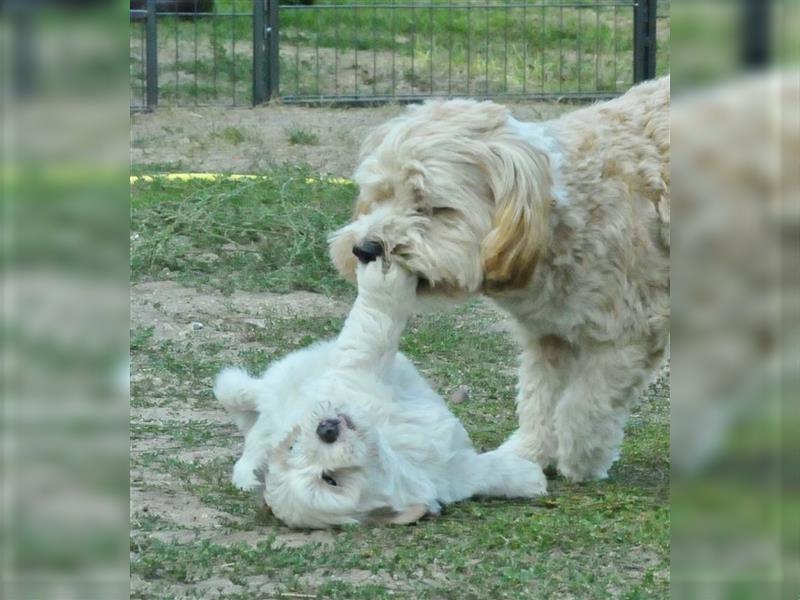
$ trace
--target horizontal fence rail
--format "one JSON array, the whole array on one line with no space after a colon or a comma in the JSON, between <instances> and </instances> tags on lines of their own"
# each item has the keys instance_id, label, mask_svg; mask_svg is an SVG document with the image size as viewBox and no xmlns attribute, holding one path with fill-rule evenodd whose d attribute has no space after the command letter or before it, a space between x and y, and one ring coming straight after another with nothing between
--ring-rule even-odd
<instances>
[{"instance_id":1,"label":"horizontal fence rail","mask_svg":"<svg viewBox=\"0 0 800 600\"><path fill-rule=\"evenodd\" d=\"M131 3L130 38L131 109L143 109L157 105L255 105L274 98L286 103L324 104L337 103L351 104L417 100L435 96L460 96L506 98L603 98L620 94L637 81L668 71L669 2L652 0L555 0L519 1L432 0L399 2L339 0L141 0Z\"/></svg>"}]
</instances>

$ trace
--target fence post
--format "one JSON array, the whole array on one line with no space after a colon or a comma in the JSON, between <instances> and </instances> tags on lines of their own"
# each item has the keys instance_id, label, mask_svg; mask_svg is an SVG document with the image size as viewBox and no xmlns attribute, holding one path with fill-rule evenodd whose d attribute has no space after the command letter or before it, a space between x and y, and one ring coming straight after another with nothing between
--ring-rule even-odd
<instances>
[{"instance_id":1,"label":"fence post","mask_svg":"<svg viewBox=\"0 0 800 600\"><path fill-rule=\"evenodd\" d=\"M148 108L155 107L158 103L159 90L158 89L158 59L157 36L156 0L147 0L146 31L146 104Z\"/></svg>"},{"instance_id":2,"label":"fence post","mask_svg":"<svg viewBox=\"0 0 800 600\"><path fill-rule=\"evenodd\" d=\"M657 0L637 0L634 6L634 66L633 73L634 83L654 78L656 71L656 26Z\"/></svg>"},{"instance_id":3,"label":"fence post","mask_svg":"<svg viewBox=\"0 0 800 600\"><path fill-rule=\"evenodd\" d=\"M771 26L771 2L762 0L745 0L742 9L741 30L742 34L741 63L744 67L751 68L765 67L768 63L770 58Z\"/></svg>"},{"instance_id":4,"label":"fence post","mask_svg":"<svg viewBox=\"0 0 800 600\"><path fill-rule=\"evenodd\" d=\"M266 83L266 96L268 100L279 97L279 30L279 0L266 0L267 4L267 9L266 42L267 46L266 51L267 72Z\"/></svg>"},{"instance_id":5,"label":"fence post","mask_svg":"<svg viewBox=\"0 0 800 600\"><path fill-rule=\"evenodd\" d=\"M265 0L253 0L253 66L252 73L253 81L252 102L254 106L264 103L267 99L267 93L265 77L265 71L266 35L264 18L265 16Z\"/></svg>"}]
</instances>

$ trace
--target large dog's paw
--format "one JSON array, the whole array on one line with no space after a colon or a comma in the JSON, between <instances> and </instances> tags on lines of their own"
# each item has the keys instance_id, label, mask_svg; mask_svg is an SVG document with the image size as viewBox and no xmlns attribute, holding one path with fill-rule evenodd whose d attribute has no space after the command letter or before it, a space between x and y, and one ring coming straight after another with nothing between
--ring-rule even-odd
<instances>
[{"instance_id":1,"label":"large dog's paw","mask_svg":"<svg viewBox=\"0 0 800 600\"><path fill-rule=\"evenodd\" d=\"M560 460L558 464L558 472L567 480L574 483L578 483L588 481L593 481L608 479L608 468L604 466L589 466L581 464L572 464L568 461Z\"/></svg>"},{"instance_id":2,"label":"large dog's paw","mask_svg":"<svg viewBox=\"0 0 800 600\"><path fill-rule=\"evenodd\" d=\"M239 459L234 466L232 480L233 485L239 489L245 491L251 491L261 487L261 483L256 474L257 467L249 461Z\"/></svg>"}]
</instances>

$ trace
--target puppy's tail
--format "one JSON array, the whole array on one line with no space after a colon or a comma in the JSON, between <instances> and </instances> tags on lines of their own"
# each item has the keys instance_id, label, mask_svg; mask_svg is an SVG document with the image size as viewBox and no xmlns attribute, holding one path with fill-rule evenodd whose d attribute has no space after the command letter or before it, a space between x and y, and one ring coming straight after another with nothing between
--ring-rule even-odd
<instances>
[{"instance_id":1,"label":"puppy's tail","mask_svg":"<svg viewBox=\"0 0 800 600\"><path fill-rule=\"evenodd\" d=\"M258 401L261 388L259 380L252 378L245 370L238 368L226 368L217 375L213 390L214 395L231 415L242 433L246 434L255 422L258 416Z\"/></svg>"}]
</instances>

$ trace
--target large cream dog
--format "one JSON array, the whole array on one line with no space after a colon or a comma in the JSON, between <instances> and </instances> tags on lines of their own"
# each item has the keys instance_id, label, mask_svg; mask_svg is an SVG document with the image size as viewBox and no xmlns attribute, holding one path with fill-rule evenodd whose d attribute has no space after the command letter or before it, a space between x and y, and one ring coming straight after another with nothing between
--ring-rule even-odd
<instances>
[{"instance_id":1,"label":"large cream dog","mask_svg":"<svg viewBox=\"0 0 800 600\"><path fill-rule=\"evenodd\" d=\"M523 123L512 118L507 109L491 102L436 101L416 106L377 129L365 142L355 178L360 187L353 222L331 235L331 256L342 275L353 279L357 263L385 254L420 276L419 296L461 297L483 293L514 318L522 352L517 401L519 428L505 447L544 466L555 466L571 481L604 477L617 457L630 407L669 350L669 77L638 85L618 99L581 109L544 123Z\"/></svg>"},{"instance_id":2,"label":"large cream dog","mask_svg":"<svg viewBox=\"0 0 800 600\"><path fill-rule=\"evenodd\" d=\"M546 480L539 466L505 450L477 454L463 426L407 359L397 351L400 335L414 305L417 279L402 268L379 260L359 268L359 296L338 338L295 352L271 365L261 377L255 379L240 369L226 369L218 376L214 390L245 436L244 453L234 466L233 483L242 489L260 490L274 514L291 526L319 528L350 523L407 523L439 511L440 503L450 503L476 495L530 497L546 493Z\"/></svg>"}]
</instances>

